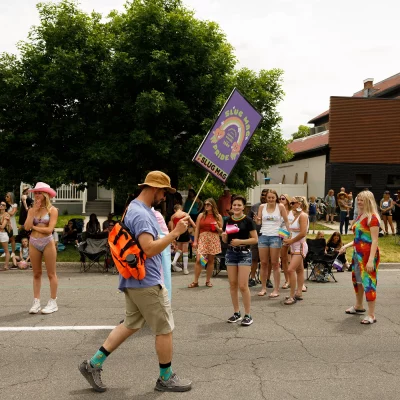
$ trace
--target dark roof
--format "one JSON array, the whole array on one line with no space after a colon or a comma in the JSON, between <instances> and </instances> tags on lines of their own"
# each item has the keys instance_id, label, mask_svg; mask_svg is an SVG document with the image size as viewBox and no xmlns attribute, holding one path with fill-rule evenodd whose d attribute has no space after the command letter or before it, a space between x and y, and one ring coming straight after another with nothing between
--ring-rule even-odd
<instances>
[{"instance_id":1,"label":"dark roof","mask_svg":"<svg viewBox=\"0 0 400 400\"><path fill-rule=\"evenodd\" d=\"M394 75L379 82L374 84L370 97L378 97L383 94L390 89L400 86L400 72L399 74ZM311 119L308 123L313 123L318 120L324 117L329 115L329 110L328 110ZM364 89L363 89L355 93L354 93L352 97L364 97Z\"/></svg>"},{"instance_id":2,"label":"dark roof","mask_svg":"<svg viewBox=\"0 0 400 400\"><path fill-rule=\"evenodd\" d=\"M329 130L321 133L316 134L303 138L294 140L293 142L289 143L287 147L295 154L297 154L305 152L322 148L328 146L329 138Z\"/></svg>"}]
</instances>

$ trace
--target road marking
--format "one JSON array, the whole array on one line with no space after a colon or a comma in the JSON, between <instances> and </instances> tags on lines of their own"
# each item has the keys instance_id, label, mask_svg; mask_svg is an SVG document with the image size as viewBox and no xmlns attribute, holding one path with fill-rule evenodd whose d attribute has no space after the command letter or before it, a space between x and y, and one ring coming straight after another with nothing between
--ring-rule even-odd
<instances>
[{"instance_id":1,"label":"road marking","mask_svg":"<svg viewBox=\"0 0 400 400\"><path fill-rule=\"evenodd\" d=\"M111 330L115 328L115 326L42 326L32 327L26 326L28 327L0 327L0 332L13 332L18 331L16 332L25 331L62 331L91 330Z\"/></svg>"}]
</instances>

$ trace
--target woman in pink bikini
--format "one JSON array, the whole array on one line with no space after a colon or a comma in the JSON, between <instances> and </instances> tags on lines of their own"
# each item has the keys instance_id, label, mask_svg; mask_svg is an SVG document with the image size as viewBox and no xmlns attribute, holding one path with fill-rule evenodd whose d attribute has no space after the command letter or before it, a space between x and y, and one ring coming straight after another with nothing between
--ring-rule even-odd
<instances>
[{"instance_id":1,"label":"woman in pink bikini","mask_svg":"<svg viewBox=\"0 0 400 400\"><path fill-rule=\"evenodd\" d=\"M55 197L56 193L50 186L42 182L38 182L34 188L29 190L34 193L34 203L33 208L29 209L27 218L24 225L26 230L32 230L30 238L29 252L33 271L33 283L34 301L29 313L37 314L40 310L42 314L48 314L58 311L57 300L58 279L56 273L56 259L57 253L53 241L53 237L52 233L57 222L58 214L58 210L51 205L50 198ZM40 295L42 271L42 259L44 255L47 273L50 283L50 291L51 297L46 306L42 310L40 303Z\"/></svg>"}]
</instances>

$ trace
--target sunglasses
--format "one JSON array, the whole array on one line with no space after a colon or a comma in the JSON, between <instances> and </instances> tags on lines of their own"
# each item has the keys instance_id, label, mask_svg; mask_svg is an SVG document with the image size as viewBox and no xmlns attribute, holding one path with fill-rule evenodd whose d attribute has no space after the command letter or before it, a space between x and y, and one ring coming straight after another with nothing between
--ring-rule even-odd
<instances>
[{"instance_id":1,"label":"sunglasses","mask_svg":"<svg viewBox=\"0 0 400 400\"><path fill-rule=\"evenodd\" d=\"M296 201L294 202L290 202L290 205L293 205L298 203L300 202Z\"/></svg>"},{"instance_id":2,"label":"sunglasses","mask_svg":"<svg viewBox=\"0 0 400 400\"><path fill-rule=\"evenodd\" d=\"M281 197L280 200L286 200L286 198L285 197Z\"/></svg>"},{"instance_id":3,"label":"sunglasses","mask_svg":"<svg viewBox=\"0 0 400 400\"><path fill-rule=\"evenodd\" d=\"M211 206L213 204L209 203L204 203L205 206Z\"/></svg>"},{"instance_id":4,"label":"sunglasses","mask_svg":"<svg viewBox=\"0 0 400 400\"><path fill-rule=\"evenodd\" d=\"M0 206L5 207L6 205L7 204L1 203Z\"/></svg>"}]
</instances>

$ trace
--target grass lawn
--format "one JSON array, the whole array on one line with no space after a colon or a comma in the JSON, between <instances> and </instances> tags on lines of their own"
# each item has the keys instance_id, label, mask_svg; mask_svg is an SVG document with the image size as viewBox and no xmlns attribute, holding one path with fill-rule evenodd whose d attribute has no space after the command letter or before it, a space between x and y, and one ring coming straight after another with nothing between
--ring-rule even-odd
<instances>
[{"instance_id":1,"label":"grass lawn","mask_svg":"<svg viewBox=\"0 0 400 400\"><path fill-rule=\"evenodd\" d=\"M315 230L316 232L322 230L322 231L327 230L333 230L332 225L322 225L319 220L319 223L318 220L315 224ZM310 225L310 230L312 230L313 226L311 222Z\"/></svg>"},{"instance_id":2,"label":"grass lawn","mask_svg":"<svg viewBox=\"0 0 400 400\"><path fill-rule=\"evenodd\" d=\"M399 254L400 246L399 244L395 244L395 237L390 235L382 237L379 238L379 245L381 260L381 262L400 262L400 258ZM344 244L346 244L352 241L354 237L351 233L347 235L342 235L342 239ZM347 258L350 262L351 253L351 249L347 249ZM317 235L310 234L306 237L313 239ZM328 240L330 235L325 235L325 239Z\"/></svg>"}]
</instances>

